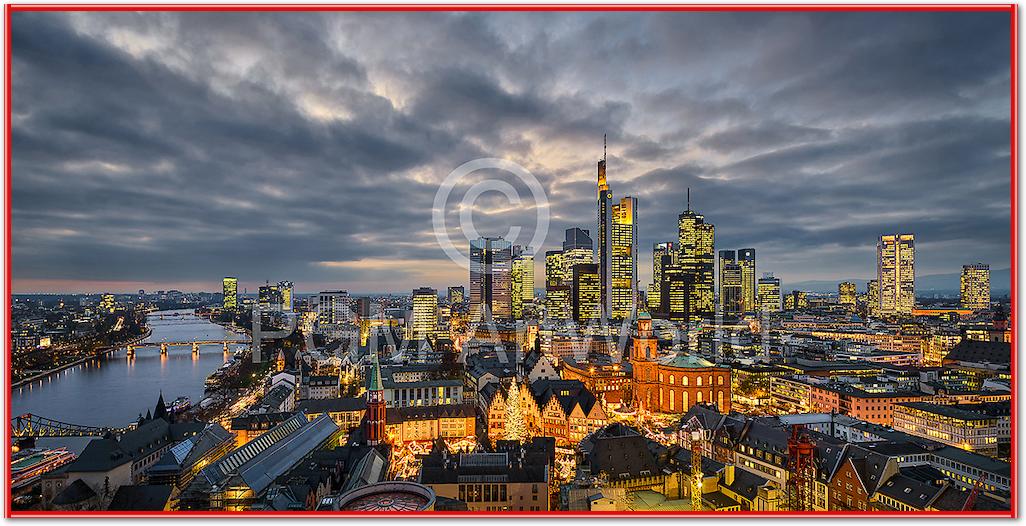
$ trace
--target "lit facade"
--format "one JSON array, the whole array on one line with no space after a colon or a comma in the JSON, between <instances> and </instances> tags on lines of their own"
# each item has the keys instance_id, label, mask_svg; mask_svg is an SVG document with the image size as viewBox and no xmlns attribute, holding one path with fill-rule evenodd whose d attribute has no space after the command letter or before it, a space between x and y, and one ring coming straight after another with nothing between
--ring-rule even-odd
<instances>
[{"instance_id":1,"label":"lit facade","mask_svg":"<svg viewBox=\"0 0 1026 526\"><path fill-rule=\"evenodd\" d=\"M742 307L745 312L754 312L758 307L758 298L756 273L755 248L742 248L737 251L737 264L742 268Z\"/></svg>"},{"instance_id":2,"label":"lit facade","mask_svg":"<svg viewBox=\"0 0 1026 526\"><path fill-rule=\"evenodd\" d=\"M285 312L292 312L294 307L294 284L290 281L281 281L278 285L278 289L280 297L281 310Z\"/></svg>"},{"instance_id":3,"label":"lit facade","mask_svg":"<svg viewBox=\"0 0 1026 526\"><path fill-rule=\"evenodd\" d=\"M772 273L768 273L758 280L758 289L759 307L762 312L777 312L781 310L781 290L779 278L773 277Z\"/></svg>"},{"instance_id":4,"label":"lit facade","mask_svg":"<svg viewBox=\"0 0 1026 526\"><path fill-rule=\"evenodd\" d=\"M424 287L416 289L412 293L413 313L411 328L411 338L414 340L433 338L437 334L438 320L438 298L436 289Z\"/></svg>"},{"instance_id":5,"label":"lit facade","mask_svg":"<svg viewBox=\"0 0 1026 526\"><path fill-rule=\"evenodd\" d=\"M652 332L652 319L644 313L639 317L630 357L633 373L633 388L635 407L658 413L684 414L696 403L715 404L722 413L729 413L731 401L731 372L729 367L720 367L697 356L682 354L658 357L657 341Z\"/></svg>"},{"instance_id":6,"label":"lit facade","mask_svg":"<svg viewBox=\"0 0 1026 526\"><path fill-rule=\"evenodd\" d=\"M225 277L223 280L223 293L222 308L226 310L237 308L238 304L237 286L239 281L234 277Z\"/></svg>"},{"instance_id":7,"label":"lit facade","mask_svg":"<svg viewBox=\"0 0 1026 526\"><path fill-rule=\"evenodd\" d=\"M914 263L915 258L914 235L910 234L882 235L878 241L877 258L878 267L877 276L879 291L879 314L885 316L910 316L915 306L914 280L915 276Z\"/></svg>"},{"instance_id":8,"label":"lit facade","mask_svg":"<svg viewBox=\"0 0 1026 526\"><path fill-rule=\"evenodd\" d=\"M524 311L524 304L534 302L534 259L533 255L527 254L521 254L513 259L511 267L511 308L513 319L522 319Z\"/></svg>"},{"instance_id":9,"label":"lit facade","mask_svg":"<svg viewBox=\"0 0 1026 526\"><path fill-rule=\"evenodd\" d=\"M571 288L572 304L572 318L579 323L586 323L598 321L601 315L601 295L599 269L595 263L575 265L572 270L572 284Z\"/></svg>"},{"instance_id":10,"label":"lit facade","mask_svg":"<svg viewBox=\"0 0 1026 526\"><path fill-rule=\"evenodd\" d=\"M784 306L785 310L796 310L805 309L809 307L807 293L803 291L794 290L787 294L784 299Z\"/></svg>"},{"instance_id":11,"label":"lit facade","mask_svg":"<svg viewBox=\"0 0 1026 526\"><path fill-rule=\"evenodd\" d=\"M102 295L98 306L99 310L105 313L113 313L115 310L115 295L107 293Z\"/></svg>"},{"instance_id":12,"label":"lit facade","mask_svg":"<svg viewBox=\"0 0 1026 526\"><path fill-rule=\"evenodd\" d=\"M871 280L867 282L866 306L867 316L877 316L879 309L879 298L880 292L878 280Z\"/></svg>"},{"instance_id":13,"label":"lit facade","mask_svg":"<svg viewBox=\"0 0 1026 526\"><path fill-rule=\"evenodd\" d=\"M448 287L447 294L447 301L449 305L453 305L462 304L465 300L465 291L464 287L460 286L454 286L452 287Z\"/></svg>"},{"instance_id":14,"label":"lit facade","mask_svg":"<svg viewBox=\"0 0 1026 526\"><path fill-rule=\"evenodd\" d=\"M838 287L839 303L850 310L854 310L857 299L856 285L852 282L841 282Z\"/></svg>"},{"instance_id":15,"label":"lit facade","mask_svg":"<svg viewBox=\"0 0 1026 526\"><path fill-rule=\"evenodd\" d=\"M744 312L743 283L743 269L736 259L736 252L732 250L720 250L719 257L720 304L724 315L738 315Z\"/></svg>"},{"instance_id":16,"label":"lit facade","mask_svg":"<svg viewBox=\"0 0 1026 526\"><path fill-rule=\"evenodd\" d=\"M985 310L990 307L991 294L990 287L990 270L987 264L978 263L969 265L963 265L960 282L961 308L976 311Z\"/></svg>"},{"instance_id":17,"label":"lit facade","mask_svg":"<svg viewBox=\"0 0 1026 526\"><path fill-rule=\"evenodd\" d=\"M346 323L352 321L352 312L350 296L346 290L336 290L334 291L323 291L318 294L317 313L317 320L319 325L336 325Z\"/></svg>"},{"instance_id":18,"label":"lit facade","mask_svg":"<svg viewBox=\"0 0 1026 526\"><path fill-rule=\"evenodd\" d=\"M659 316L665 319L681 322L689 320L693 296L693 276L686 274L681 264L671 262L672 257L667 255L663 258L663 266L659 297L660 301Z\"/></svg>"},{"instance_id":19,"label":"lit facade","mask_svg":"<svg viewBox=\"0 0 1026 526\"><path fill-rule=\"evenodd\" d=\"M511 278L512 246L510 242L500 238L483 237L470 242L470 311L472 319L479 320L484 317L486 311L496 318L510 318L512 314Z\"/></svg>"},{"instance_id":20,"label":"lit facade","mask_svg":"<svg viewBox=\"0 0 1026 526\"><path fill-rule=\"evenodd\" d=\"M714 225L705 222L704 216L691 210L689 201L687 210L678 217L679 247L678 263L690 283L688 321L695 322L705 318L711 318L715 315L714 304L714 265Z\"/></svg>"},{"instance_id":21,"label":"lit facade","mask_svg":"<svg viewBox=\"0 0 1026 526\"><path fill-rule=\"evenodd\" d=\"M996 455L998 450L999 421L998 417L961 409L951 406L920 402L896 404L893 411L893 426L895 430L926 438L959 448L991 456Z\"/></svg>"},{"instance_id":22,"label":"lit facade","mask_svg":"<svg viewBox=\"0 0 1026 526\"><path fill-rule=\"evenodd\" d=\"M624 319L630 317L635 308L638 295L637 278L637 255L638 251L637 234L637 199L633 197L623 197L612 209L612 223L611 238L612 244L611 267L611 307L610 316L614 319Z\"/></svg>"},{"instance_id":23,"label":"lit facade","mask_svg":"<svg viewBox=\"0 0 1026 526\"><path fill-rule=\"evenodd\" d=\"M600 310L607 313L611 311L611 294L612 240L612 193L607 182L605 152L603 159L598 161L597 172L598 195L597 200L597 231L596 248L594 256L594 261L598 266L601 296L600 301Z\"/></svg>"},{"instance_id":24,"label":"lit facade","mask_svg":"<svg viewBox=\"0 0 1026 526\"><path fill-rule=\"evenodd\" d=\"M647 290L647 303L649 310L659 310L660 306L660 296L663 271L663 256L675 257L675 251L673 242L662 242L653 245L653 280Z\"/></svg>"}]
</instances>

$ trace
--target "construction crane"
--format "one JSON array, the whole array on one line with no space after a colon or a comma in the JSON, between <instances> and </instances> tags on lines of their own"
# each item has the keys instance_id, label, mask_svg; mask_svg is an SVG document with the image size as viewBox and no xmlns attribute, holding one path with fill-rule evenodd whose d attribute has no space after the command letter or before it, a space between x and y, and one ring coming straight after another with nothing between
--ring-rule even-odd
<instances>
[{"instance_id":1,"label":"construction crane","mask_svg":"<svg viewBox=\"0 0 1026 526\"><path fill-rule=\"evenodd\" d=\"M790 475L787 481L787 494L789 511L811 511L813 498L812 491L815 475L814 459L815 447L808 434L804 432L804 428L799 424L794 424L791 430L791 435L788 440L788 469Z\"/></svg>"},{"instance_id":2,"label":"construction crane","mask_svg":"<svg viewBox=\"0 0 1026 526\"><path fill-rule=\"evenodd\" d=\"M983 479L979 477L975 482L961 510L962 511L972 511L975 505Z\"/></svg>"},{"instance_id":3,"label":"construction crane","mask_svg":"<svg viewBox=\"0 0 1026 526\"><path fill-rule=\"evenodd\" d=\"M702 495L703 477L702 464L704 440L704 430L696 417L691 417L682 430L690 448L691 456L690 490L691 506L692 511L702 511Z\"/></svg>"}]
</instances>

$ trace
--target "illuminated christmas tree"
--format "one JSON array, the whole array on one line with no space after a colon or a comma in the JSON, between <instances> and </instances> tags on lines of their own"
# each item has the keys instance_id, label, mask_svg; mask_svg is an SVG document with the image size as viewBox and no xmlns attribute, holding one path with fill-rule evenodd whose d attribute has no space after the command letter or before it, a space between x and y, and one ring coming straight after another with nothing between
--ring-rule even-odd
<instances>
[{"instance_id":1,"label":"illuminated christmas tree","mask_svg":"<svg viewBox=\"0 0 1026 526\"><path fill-rule=\"evenodd\" d=\"M506 407L505 439L521 442L525 439L525 424L521 404L520 391L515 376L508 392Z\"/></svg>"}]
</instances>

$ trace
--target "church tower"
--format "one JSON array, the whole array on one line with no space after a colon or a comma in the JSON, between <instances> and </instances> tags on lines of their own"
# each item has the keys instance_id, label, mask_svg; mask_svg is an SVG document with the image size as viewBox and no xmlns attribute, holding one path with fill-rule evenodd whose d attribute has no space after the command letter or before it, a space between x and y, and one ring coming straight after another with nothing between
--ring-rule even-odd
<instances>
[{"instance_id":1,"label":"church tower","mask_svg":"<svg viewBox=\"0 0 1026 526\"><path fill-rule=\"evenodd\" d=\"M652 317L646 312L641 312L638 317L637 324L637 333L633 340L633 345L631 351L631 361L648 361L656 359L658 354L657 340L653 334L652 325Z\"/></svg>"},{"instance_id":2,"label":"church tower","mask_svg":"<svg viewBox=\"0 0 1026 526\"><path fill-rule=\"evenodd\" d=\"M375 352L372 356L372 365L367 381L367 391L366 395L367 405L365 421L366 425L366 437L367 445L375 446L385 442L386 420L386 407L378 357Z\"/></svg>"}]
</instances>

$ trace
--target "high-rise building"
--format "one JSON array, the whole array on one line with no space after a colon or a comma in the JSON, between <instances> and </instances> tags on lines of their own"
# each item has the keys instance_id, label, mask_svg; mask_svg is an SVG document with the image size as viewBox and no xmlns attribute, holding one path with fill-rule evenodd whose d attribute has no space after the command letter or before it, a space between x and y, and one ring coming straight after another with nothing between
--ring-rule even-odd
<instances>
[{"instance_id":1,"label":"high-rise building","mask_svg":"<svg viewBox=\"0 0 1026 526\"><path fill-rule=\"evenodd\" d=\"M880 289L878 280L871 280L867 282L867 295L866 293L867 316L876 316L879 310L880 303L879 298Z\"/></svg>"},{"instance_id":2,"label":"high-rise building","mask_svg":"<svg viewBox=\"0 0 1026 526\"><path fill-rule=\"evenodd\" d=\"M511 278L512 244L501 238L483 237L470 242L470 308L471 318L475 320L485 319L489 316L501 319L509 319L512 314Z\"/></svg>"},{"instance_id":3,"label":"high-rise building","mask_svg":"<svg viewBox=\"0 0 1026 526\"><path fill-rule=\"evenodd\" d=\"M673 261L674 257L670 254L662 256L662 272L660 288L660 307L658 311L660 317L673 321L681 322L690 320L691 303L693 296L693 287L692 276L685 272L681 264Z\"/></svg>"},{"instance_id":4,"label":"high-rise building","mask_svg":"<svg viewBox=\"0 0 1026 526\"><path fill-rule=\"evenodd\" d=\"M258 288L258 304L261 310L280 310L282 305L282 297L279 285L275 284L266 284Z\"/></svg>"},{"instance_id":5,"label":"high-rise building","mask_svg":"<svg viewBox=\"0 0 1026 526\"><path fill-rule=\"evenodd\" d=\"M554 286L563 284L566 274L563 257L564 255L563 251L547 251L545 257L545 279L546 287Z\"/></svg>"},{"instance_id":6,"label":"high-rise building","mask_svg":"<svg viewBox=\"0 0 1026 526\"><path fill-rule=\"evenodd\" d=\"M690 209L690 193L688 189L687 208L679 217L679 251L678 262L691 283L688 322L694 322L715 316L714 305L715 272L714 251L714 225L705 222L704 216Z\"/></svg>"},{"instance_id":7,"label":"high-rise building","mask_svg":"<svg viewBox=\"0 0 1026 526\"><path fill-rule=\"evenodd\" d=\"M794 310L799 310L808 308L807 292L803 291L794 290L785 295L784 300L784 309L789 311Z\"/></svg>"},{"instance_id":8,"label":"high-rise building","mask_svg":"<svg viewBox=\"0 0 1026 526\"><path fill-rule=\"evenodd\" d=\"M742 277L742 310L746 312L754 312L758 307L758 298L756 282L756 273L755 248L742 248L737 251L737 264L741 267Z\"/></svg>"},{"instance_id":9,"label":"high-rise building","mask_svg":"<svg viewBox=\"0 0 1026 526\"><path fill-rule=\"evenodd\" d=\"M427 287L423 287L413 290L412 294L413 312L410 336L412 340L420 340L429 338L433 338L436 334L438 325L438 295L435 289Z\"/></svg>"},{"instance_id":10,"label":"high-rise building","mask_svg":"<svg viewBox=\"0 0 1026 526\"><path fill-rule=\"evenodd\" d=\"M333 291L323 291L318 294L317 311L317 320L320 325L336 325L352 322L352 309L348 292L344 290L335 290Z\"/></svg>"},{"instance_id":11,"label":"high-rise building","mask_svg":"<svg viewBox=\"0 0 1026 526\"><path fill-rule=\"evenodd\" d=\"M743 305L743 271L736 259L736 252L732 250L720 250L719 255L719 279L720 287L719 298L724 316L736 316L744 312Z\"/></svg>"},{"instance_id":12,"label":"high-rise building","mask_svg":"<svg viewBox=\"0 0 1026 526\"><path fill-rule=\"evenodd\" d=\"M877 276L879 291L879 314L885 316L907 316L912 314L915 304L914 277L914 258L915 254L914 241L914 234L897 234L895 235L882 235L878 241Z\"/></svg>"},{"instance_id":13,"label":"high-rise building","mask_svg":"<svg viewBox=\"0 0 1026 526\"><path fill-rule=\"evenodd\" d=\"M653 311L658 311L661 303L660 296L662 283L663 267L663 256L671 255L671 263L675 253L673 242L662 242L653 245L653 279L647 290L647 304L649 309Z\"/></svg>"},{"instance_id":14,"label":"high-rise building","mask_svg":"<svg viewBox=\"0 0 1026 526\"><path fill-rule=\"evenodd\" d=\"M611 319L627 319L634 313L638 296L637 275L637 256L638 252L637 229L637 199L633 197L625 197L612 207L613 214L611 236L612 247L611 264Z\"/></svg>"},{"instance_id":15,"label":"high-rise building","mask_svg":"<svg viewBox=\"0 0 1026 526\"><path fill-rule=\"evenodd\" d=\"M281 281L278 285L279 295L280 293L281 309L285 312L291 312L294 307L294 284L290 281Z\"/></svg>"},{"instance_id":16,"label":"high-rise building","mask_svg":"<svg viewBox=\"0 0 1026 526\"><path fill-rule=\"evenodd\" d=\"M764 312L777 312L781 310L781 288L779 278L775 278L772 273L764 273L763 277L759 279L757 285L760 310Z\"/></svg>"},{"instance_id":17,"label":"high-rise building","mask_svg":"<svg viewBox=\"0 0 1026 526\"><path fill-rule=\"evenodd\" d=\"M600 304L601 299L599 271L597 264L591 263L576 264L571 270L572 276L572 312L574 320L580 323L588 323L598 321L601 315Z\"/></svg>"},{"instance_id":18,"label":"high-rise building","mask_svg":"<svg viewBox=\"0 0 1026 526\"><path fill-rule=\"evenodd\" d=\"M448 287L447 296L447 302L451 305L462 304L465 300L465 290L463 286L454 286Z\"/></svg>"},{"instance_id":19,"label":"high-rise building","mask_svg":"<svg viewBox=\"0 0 1026 526\"><path fill-rule=\"evenodd\" d=\"M238 280L234 277L223 277L223 297L222 306L225 310L238 308L238 295L237 290Z\"/></svg>"},{"instance_id":20,"label":"high-rise building","mask_svg":"<svg viewBox=\"0 0 1026 526\"><path fill-rule=\"evenodd\" d=\"M522 319L524 311L524 305L527 303L532 303L534 299L534 260L533 255L515 250L514 252L521 252L514 256L511 266L511 305L512 317L515 319Z\"/></svg>"},{"instance_id":21,"label":"high-rise building","mask_svg":"<svg viewBox=\"0 0 1026 526\"><path fill-rule=\"evenodd\" d=\"M547 251L545 258L545 281L546 295L545 299L546 311L546 319L565 320L570 317L570 287L566 285L566 270L563 251Z\"/></svg>"},{"instance_id":22,"label":"high-rise building","mask_svg":"<svg viewBox=\"0 0 1026 526\"><path fill-rule=\"evenodd\" d=\"M574 265L581 263L593 263L595 259L595 254L592 240L589 236L589 231L575 227L566 230L561 256L564 284L569 285L568 281L571 277L571 270Z\"/></svg>"},{"instance_id":23,"label":"high-rise building","mask_svg":"<svg viewBox=\"0 0 1026 526\"><path fill-rule=\"evenodd\" d=\"M853 282L841 282L838 287L839 303L850 310L854 310L857 302L857 297L856 284Z\"/></svg>"},{"instance_id":24,"label":"high-rise building","mask_svg":"<svg viewBox=\"0 0 1026 526\"><path fill-rule=\"evenodd\" d=\"M582 229L577 227L572 227L565 230L565 239L562 245L563 251L568 251L576 249L585 249L592 253L595 244L590 236L590 231L586 229Z\"/></svg>"},{"instance_id":25,"label":"high-rise building","mask_svg":"<svg viewBox=\"0 0 1026 526\"><path fill-rule=\"evenodd\" d=\"M98 307L101 312L108 313L113 313L115 310L115 295L107 293L102 295Z\"/></svg>"},{"instance_id":26,"label":"high-rise building","mask_svg":"<svg viewBox=\"0 0 1026 526\"><path fill-rule=\"evenodd\" d=\"M594 255L594 261L598 266L601 296L600 301L602 314L610 313L611 309L611 292L612 280L611 276L612 260L612 193L607 181L606 172L605 137L604 135L604 144L603 159L598 161L597 172L598 195L597 202L597 230L596 247Z\"/></svg>"},{"instance_id":27,"label":"high-rise building","mask_svg":"<svg viewBox=\"0 0 1026 526\"><path fill-rule=\"evenodd\" d=\"M976 311L989 309L991 300L990 279L990 272L989 265L981 263L963 265L960 283L960 295L962 308Z\"/></svg>"}]
</instances>

